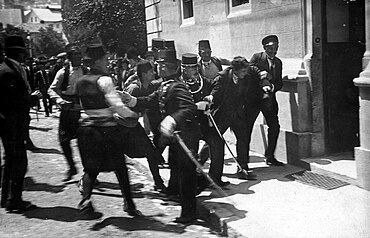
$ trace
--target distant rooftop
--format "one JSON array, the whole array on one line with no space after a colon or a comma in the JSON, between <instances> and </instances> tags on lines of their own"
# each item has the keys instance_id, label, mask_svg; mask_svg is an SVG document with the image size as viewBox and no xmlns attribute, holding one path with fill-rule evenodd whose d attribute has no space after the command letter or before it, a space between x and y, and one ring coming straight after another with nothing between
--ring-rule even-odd
<instances>
[{"instance_id":1,"label":"distant rooftop","mask_svg":"<svg viewBox=\"0 0 370 238\"><path fill-rule=\"evenodd\" d=\"M62 19L61 12L54 12L49 9L45 9L33 8L32 7L31 12L33 11L36 14L39 19L45 22L58 22L62 21Z\"/></svg>"}]
</instances>

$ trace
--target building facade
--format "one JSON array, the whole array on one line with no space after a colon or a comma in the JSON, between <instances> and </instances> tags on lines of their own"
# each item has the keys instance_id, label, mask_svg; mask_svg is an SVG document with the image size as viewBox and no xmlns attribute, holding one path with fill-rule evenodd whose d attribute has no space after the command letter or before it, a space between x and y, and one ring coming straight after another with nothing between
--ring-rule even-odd
<instances>
[{"instance_id":1,"label":"building facade","mask_svg":"<svg viewBox=\"0 0 370 238\"><path fill-rule=\"evenodd\" d=\"M253 53L262 51L261 39L268 34L278 35L280 41L278 56L283 62L284 88L276 94L279 102L279 115L281 127L277 151L277 157L291 163L298 163L301 158L305 158L345 152L353 152L353 158L361 164L358 168L358 174L370 174L370 129L368 95L370 77L368 72L369 44L370 0L196 0L173 0L169 1L153 0L145 0L147 25L147 37L149 47L153 38L174 39L178 57L185 52L197 53L197 42L202 39L210 39L212 54L229 58L240 55L249 59ZM267 133L266 126L261 115L254 127L251 149L263 154ZM361 185L370 187L370 178L366 177L369 182ZM367 169L359 172L359 167Z\"/></svg>"}]
</instances>

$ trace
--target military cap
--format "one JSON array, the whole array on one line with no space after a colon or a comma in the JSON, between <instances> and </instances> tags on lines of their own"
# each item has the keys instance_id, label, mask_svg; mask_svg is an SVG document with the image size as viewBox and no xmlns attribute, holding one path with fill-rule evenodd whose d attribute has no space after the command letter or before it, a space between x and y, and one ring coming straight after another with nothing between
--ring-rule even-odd
<instances>
[{"instance_id":1,"label":"military cap","mask_svg":"<svg viewBox=\"0 0 370 238\"><path fill-rule=\"evenodd\" d=\"M198 47L199 51L204 50L210 50L211 48L209 40L200 40L198 43Z\"/></svg>"},{"instance_id":2,"label":"military cap","mask_svg":"<svg viewBox=\"0 0 370 238\"><path fill-rule=\"evenodd\" d=\"M146 72L151 69L153 68L151 63L147 60L141 60L137 65L137 70L138 74L143 73L141 72Z\"/></svg>"},{"instance_id":3,"label":"military cap","mask_svg":"<svg viewBox=\"0 0 370 238\"><path fill-rule=\"evenodd\" d=\"M24 41L22 37L18 35L12 35L7 37L6 36L5 41L4 48L7 49L15 49L26 50L26 46Z\"/></svg>"},{"instance_id":4,"label":"military cap","mask_svg":"<svg viewBox=\"0 0 370 238\"><path fill-rule=\"evenodd\" d=\"M278 44L279 42L278 37L275 35L269 35L265 37L262 40L262 45L264 46L273 45L274 43Z\"/></svg>"},{"instance_id":5,"label":"military cap","mask_svg":"<svg viewBox=\"0 0 370 238\"><path fill-rule=\"evenodd\" d=\"M160 49L158 52L158 61L161 61L171 63L177 63L176 51L168 49Z\"/></svg>"},{"instance_id":6,"label":"military cap","mask_svg":"<svg viewBox=\"0 0 370 238\"><path fill-rule=\"evenodd\" d=\"M93 60L98 59L105 55L106 53L104 49L102 44L96 43L97 44L93 44L87 45L84 58L86 60Z\"/></svg>"},{"instance_id":7,"label":"military cap","mask_svg":"<svg viewBox=\"0 0 370 238\"><path fill-rule=\"evenodd\" d=\"M197 60L197 55L192 53L186 53L182 55L182 60L181 65L187 67L196 66L197 64L198 58Z\"/></svg>"}]
</instances>

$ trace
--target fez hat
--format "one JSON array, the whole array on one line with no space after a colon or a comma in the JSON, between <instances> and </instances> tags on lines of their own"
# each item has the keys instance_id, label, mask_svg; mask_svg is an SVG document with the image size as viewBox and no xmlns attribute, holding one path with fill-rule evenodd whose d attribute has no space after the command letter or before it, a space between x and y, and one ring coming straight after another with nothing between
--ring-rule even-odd
<instances>
[{"instance_id":1,"label":"fez hat","mask_svg":"<svg viewBox=\"0 0 370 238\"><path fill-rule=\"evenodd\" d=\"M164 48L164 44L165 40L160 38L153 38L152 41L152 47L153 51L155 49L162 49Z\"/></svg>"},{"instance_id":2,"label":"fez hat","mask_svg":"<svg viewBox=\"0 0 370 238\"><path fill-rule=\"evenodd\" d=\"M98 44L93 44L87 45L84 58L86 60L95 60L100 58L106 54L105 50L104 49L102 44L96 43Z\"/></svg>"},{"instance_id":3,"label":"fez hat","mask_svg":"<svg viewBox=\"0 0 370 238\"><path fill-rule=\"evenodd\" d=\"M26 46L24 41L22 37L18 35L12 35L5 38L5 49L15 49L26 50Z\"/></svg>"},{"instance_id":4,"label":"fez hat","mask_svg":"<svg viewBox=\"0 0 370 238\"><path fill-rule=\"evenodd\" d=\"M262 40L262 45L264 46L273 45L274 43L278 44L279 42L278 37L275 35L269 35L265 37Z\"/></svg>"},{"instance_id":5,"label":"fez hat","mask_svg":"<svg viewBox=\"0 0 370 238\"><path fill-rule=\"evenodd\" d=\"M196 66L197 64L197 55L192 53L186 53L182 55L182 60L181 65L187 67Z\"/></svg>"},{"instance_id":6,"label":"fez hat","mask_svg":"<svg viewBox=\"0 0 370 238\"><path fill-rule=\"evenodd\" d=\"M137 65L137 72L146 72L151 69L153 68L151 63L147 60L141 60Z\"/></svg>"},{"instance_id":7,"label":"fez hat","mask_svg":"<svg viewBox=\"0 0 370 238\"><path fill-rule=\"evenodd\" d=\"M199 51L209 49L211 49L209 40L200 40L198 44L198 47Z\"/></svg>"},{"instance_id":8,"label":"fez hat","mask_svg":"<svg viewBox=\"0 0 370 238\"><path fill-rule=\"evenodd\" d=\"M158 52L158 61L161 61L171 63L177 63L176 52L175 50L167 49L160 49Z\"/></svg>"}]
</instances>

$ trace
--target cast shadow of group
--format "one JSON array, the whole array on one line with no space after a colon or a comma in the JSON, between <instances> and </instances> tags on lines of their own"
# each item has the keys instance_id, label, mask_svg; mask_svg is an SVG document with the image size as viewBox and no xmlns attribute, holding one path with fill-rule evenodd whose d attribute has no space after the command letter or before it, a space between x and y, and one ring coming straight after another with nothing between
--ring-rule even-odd
<instances>
[{"instance_id":1,"label":"cast shadow of group","mask_svg":"<svg viewBox=\"0 0 370 238\"><path fill-rule=\"evenodd\" d=\"M174 224L176 223L165 223L155 218L166 216L162 213L158 213L153 215L147 215L136 217L123 216L121 217L109 217L99 220L92 221L90 230L97 231L101 230L108 226L112 225L121 230L128 231L140 231L147 230L160 232L181 234L185 232L185 226ZM24 212L23 215L28 218L44 220L53 220L63 222L71 223L79 221L79 209L66 206L56 206L54 207L39 207L35 210ZM115 197L121 197L119 190L120 190L119 184L100 181L94 188L93 194L102 196ZM44 183L37 183L31 178L27 176L25 190L32 191L62 192L66 185L54 186ZM132 196L135 198L142 198L144 196L141 190L144 186L142 183L132 184ZM205 222L198 220L196 223L197 225L208 226Z\"/></svg>"}]
</instances>

